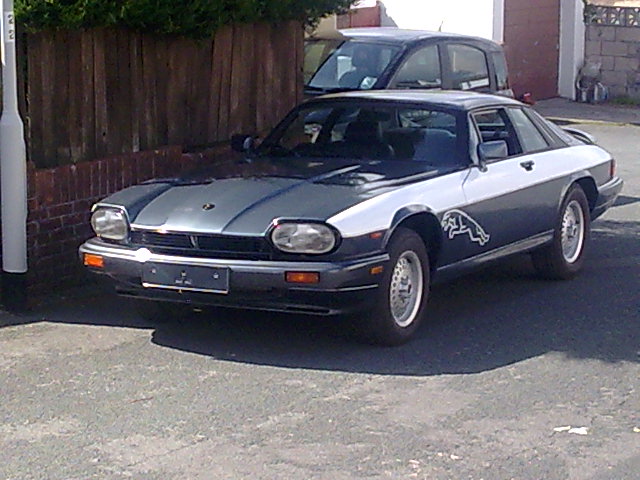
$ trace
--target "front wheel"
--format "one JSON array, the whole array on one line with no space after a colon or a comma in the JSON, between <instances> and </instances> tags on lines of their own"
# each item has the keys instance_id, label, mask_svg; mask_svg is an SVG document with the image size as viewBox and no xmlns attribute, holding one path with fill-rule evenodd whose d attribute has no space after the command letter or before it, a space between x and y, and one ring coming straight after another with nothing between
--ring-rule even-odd
<instances>
[{"instance_id":1,"label":"front wheel","mask_svg":"<svg viewBox=\"0 0 640 480\"><path fill-rule=\"evenodd\" d=\"M411 338L421 323L428 297L430 277L428 253L420 236L412 230L399 228L390 240L388 250L390 262L383 274L373 308L357 319L360 332L367 340L379 345L392 346L403 344Z\"/></svg>"},{"instance_id":2,"label":"front wheel","mask_svg":"<svg viewBox=\"0 0 640 480\"><path fill-rule=\"evenodd\" d=\"M584 257L590 238L590 212L587 199L581 187L574 185L568 192L561 206L555 227L552 243L532 253L532 259L535 268L543 277L553 279L568 279L574 277L581 269L584 262Z\"/></svg>"}]
</instances>

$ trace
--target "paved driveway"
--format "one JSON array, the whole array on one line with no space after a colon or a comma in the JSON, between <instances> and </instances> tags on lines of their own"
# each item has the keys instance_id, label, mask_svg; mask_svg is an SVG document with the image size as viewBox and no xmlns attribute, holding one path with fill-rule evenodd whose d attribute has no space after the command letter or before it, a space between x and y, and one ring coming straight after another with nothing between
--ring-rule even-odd
<instances>
[{"instance_id":1,"label":"paved driveway","mask_svg":"<svg viewBox=\"0 0 640 480\"><path fill-rule=\"evenodd\" d=\"M583 275L571 282L550 283L536 279L526 258L520 258L435 289L431 305L432 320L411 344L391 350L358 345L344 335L339 322L241 312L197 316L180 325L149 325L136 318L124 300L88 289L76 291L73 298L60 298L14 325L0 328L0 479L271 479L546 479L640 480L640 127L601 125L584 126L616 155L627 184L617 206L595 225L593 247Z\"/></svg>"}]
</instances>

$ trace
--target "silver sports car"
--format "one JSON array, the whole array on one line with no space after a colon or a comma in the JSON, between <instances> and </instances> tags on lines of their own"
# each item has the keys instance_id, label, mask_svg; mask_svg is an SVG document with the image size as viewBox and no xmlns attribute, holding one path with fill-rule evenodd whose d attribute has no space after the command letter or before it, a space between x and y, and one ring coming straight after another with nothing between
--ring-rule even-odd
<instances>
[{"instance_id":1,"label":"silver sports car","mask_svg":"<svg viewBox=\"0 0 640 480\"><path fill-rule=\"evenodd\" d=\"M317 98L296 108L260 143L250 136L234 136L233 147L245 153L178 179L155 179L114 194L93 206L92 226L97 236L80 246L81 261L91 270L108 276L120 294L135 297L156 316L175 313L177 306L214 305L323 315L348 314L368 340L390 346L408 341L426 315L430 284L435 281L511 254L530 252L535 268L546 278L566 279L575 275L582 267L589 242L590 223L612 205L622 186L611 155L578 132L568 133L515 100L485 94L413 90L346 93Z\"/></svg>"}]
</instances>

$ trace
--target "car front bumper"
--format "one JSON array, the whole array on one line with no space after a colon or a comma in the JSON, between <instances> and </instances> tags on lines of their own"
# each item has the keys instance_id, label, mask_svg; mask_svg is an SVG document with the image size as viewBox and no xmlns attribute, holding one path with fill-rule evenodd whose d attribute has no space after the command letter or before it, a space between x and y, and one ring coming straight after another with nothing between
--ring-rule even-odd
<instances>
[{"instance_id":1,"label":"car front bumper","mask_svg":"<svg viewBox=\"0 0 640 480\"><path fill-rule=\"evenodd\" d=\"M596 219L600 216L615 203L616 200L623 187L623 181L619 177L615 177L598 188L598 198L595 206L592 212L592 219Z\"/></svg>"},{"instance_id":2,"label":"car front bumper","mask_svg":"<svg viewBox=\"0 0 640 480\"><path fill-rule=\"evenodd\" d=\"M101 268L88 266L90 271L109 276L118 294L145 299L207 305L323 315L343 314L364 309L377 289L381 274L389 259L387 254L380 254L366 258L341 262L298 262L237 260L176 256L155 254L144 248L134 249L106 243L94 237L80 246L79 253L82 262L86 254L100 257L104 263ZM143 285L143 271L145 264L159 264L186 267L197 267L214 270L223 269L228 275L228 290L223 293L204 291L170 285L159 287ZM313 272L318 274L319 282L312 284L299 284L287 282L286 272Z\"/></svg>"}]
</instances>

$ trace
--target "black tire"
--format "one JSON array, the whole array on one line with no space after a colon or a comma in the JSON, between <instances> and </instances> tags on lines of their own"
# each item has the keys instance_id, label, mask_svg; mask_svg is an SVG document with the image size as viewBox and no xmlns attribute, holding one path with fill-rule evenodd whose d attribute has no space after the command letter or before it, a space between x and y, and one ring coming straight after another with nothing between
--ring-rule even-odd
<instances>
[{"instance_id":1,"label":"black tire","mask_svg":"<svg viewBox=\"0 0 640 480\"><path fill-rule=\"evenodd\" d=\"M421 324L428 298L430 279L429 259L426 247L420 236L412 230L400 227L394 234L390 241L387 249L390 259L388 266L385 270L372 308L355 319L360 336L368 342L384 346L395 346L408 342ZM401 292L401 284L409 290ZM410 297L404 297L408 293Z\"/></svg>"},{"instance_id":2,"label":"black tire","mask_svg":"<svg viewBox=\"0 0 640 480\"><path fill-rule=\"evenodd\" d=\"M590 240L590 211L588 202L585 193L579 185L573 185L567 193L559 210L554 230L552 242L548 245L532 252L532 261L537 272L546 279L562 280L573 278L582 268Z\"/></svg>"},{"instance_id":3,"label":"black tire","mask_svg":"<svg viewBox=\"0 0 640 480\"><path fill-rule=\"evenodd\" d=\"M178 322L191 313L192 309L190 306L178 303L140 299L134 299L135 309L139 316L144 320L150 323L159 324Z\"/></svg>"}]
</instances>

